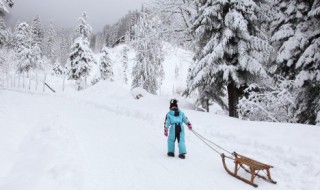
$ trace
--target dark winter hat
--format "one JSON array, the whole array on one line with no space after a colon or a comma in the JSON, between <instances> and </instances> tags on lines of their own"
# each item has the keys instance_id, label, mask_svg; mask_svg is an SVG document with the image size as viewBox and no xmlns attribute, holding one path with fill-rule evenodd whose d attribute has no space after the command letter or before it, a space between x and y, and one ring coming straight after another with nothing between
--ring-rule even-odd
<instances>
[{"instance_id":1,"label":"dark winter hat","mask_svg":"<svg viewBox=\"0 0 320 190\"><path fill-rule=\"evenodd\" d=\"M170 109L175 106L176 107L178 108L178 104L177 106L178 101L175 99L171 99L170 104Z\"/></svg>"}]
</instances>

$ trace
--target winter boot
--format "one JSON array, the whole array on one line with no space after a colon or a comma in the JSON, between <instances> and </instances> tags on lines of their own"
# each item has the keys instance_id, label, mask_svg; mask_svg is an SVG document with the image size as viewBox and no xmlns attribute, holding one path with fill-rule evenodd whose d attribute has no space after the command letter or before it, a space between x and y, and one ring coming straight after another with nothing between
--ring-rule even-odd
<instances>
[{"instance_id":1,"label":"winter boot","mask_svg":"<svg viewBox=\"0 0 320 190\"><path fill-rule=\"evenodd\" d=\"M179 158L184 159L185 159L185 154L179 154Z\"/></svg>"},{"instance_id":2,"label":"winter boot","mask_svg":"<svg viewBox=\"0 0 320 190\"><path fill-rule=\"evenodd\" d=\"M173 152L169 152L166 154L170 157L174 157L174 153Z\"/></svg>"}]
</instances>

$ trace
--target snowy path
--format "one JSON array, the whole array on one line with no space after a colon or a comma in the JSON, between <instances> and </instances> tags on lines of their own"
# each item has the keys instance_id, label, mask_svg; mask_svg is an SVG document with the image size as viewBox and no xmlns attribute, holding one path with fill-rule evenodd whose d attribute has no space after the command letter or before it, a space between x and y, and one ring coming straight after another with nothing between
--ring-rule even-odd
<instances>
[{"instance_id":1,"label":"snowy path","mask_svg":"<svg viewBox=\"0 0 320 190\"><path fill-rule=\"evenodd\" d=\"M139 102L132 100L125 95L117 97L111 93L109 99L99 99L98 93L90 92L77 96L31 94L11 91L0 91L0 98L1 103L0 112L0 169L0 190L49 190L53 189L66 190L144 189L182 189L186 190L203 189L238 189L245 190L251 187L229 176L223 169L220 157L205 146L188 131L187 136L187 148L189 153L186 160L166 157L166 140L162 132L163 119L167 105L161 106L167 100L148 98ZM274 126L268 123L245 122L231 119L221 116L216 116L185 110L192 120L195 128L218 143L232 150L236 147L239 152L252 155L256 158L273 164L276 168L271 171L273 176L279 183L278 185L269 184L261 180L256 180L260 189L303 190L315 190L320 189L319 183L316 179L320 176L320 167L316 165L320 160L317 156L320 152L319 146L316 140L320 133L319 128L305 128L300 126L290 125L291 128L278 124ZM300 138L305 136L309 138L299 142ZM148 110L152 102L154 109Z\"/></svg>"}]
</instances>

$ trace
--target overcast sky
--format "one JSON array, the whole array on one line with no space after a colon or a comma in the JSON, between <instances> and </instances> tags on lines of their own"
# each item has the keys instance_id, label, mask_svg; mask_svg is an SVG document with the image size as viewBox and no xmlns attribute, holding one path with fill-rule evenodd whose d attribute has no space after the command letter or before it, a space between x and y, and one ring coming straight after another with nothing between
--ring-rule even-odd
<instances>
[{"instance_id":1,"label":"overcast sky","mask_svg":"<svg viewBox=\"0 0 320 190\"><path fill-rule=\"evenodd\" d=\"M51 20L58 26L74 28L76 26L79 15L80 17L85 10L89 16L88 20L89 24L94 28L94 32L98 32L102 30L103 26L107 24L112 24L127 13L129 10L133 10L140 9L143 2L147 2L151 0L14 0L15 4L13 8L10 11L9 24L14 25L18 20L23 21L29 21L37 15L39 15L44 25L48 25L49 21Z\"/></svg>"}]
</instances>

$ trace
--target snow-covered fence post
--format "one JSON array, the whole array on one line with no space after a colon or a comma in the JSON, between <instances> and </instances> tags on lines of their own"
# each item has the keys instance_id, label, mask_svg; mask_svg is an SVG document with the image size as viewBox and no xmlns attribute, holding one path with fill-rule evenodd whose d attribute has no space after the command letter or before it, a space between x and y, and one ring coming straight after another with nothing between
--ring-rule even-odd
<instances>
[{"instance_id":1,"label":"snow-covered fence post","mask_svg":"<svg viewBox=\"0 0 320 190\"><path fill-rule=\"evenodd\" d=\"M13 73L13 88L16 88L16 73Z\"/></svg>"},{"instance_id":2,"label":"snow-covered fence post","mask_svg":"<svg viewBox=\"0 0 320 190\"><path fill-rule=\"evenodd\" d=\"M29 90L31 90L31 76L29 75L28 79L29 77Z\"/></svg>"},{"instance_id":3,"label":"snow-covered fence post","mask_svg":"<svg viewBox=\"0 0 320 190\"><path fill-rule=\"evenodd\" d=\"M21 74L19 72L18 77L18 88L20 88L21 82Z\"/></svg>"},{"instance_id":4,"label":"snow-covered fence post","mask_svg":"<svg viewBox=\"0 0 320 190\"><path fill-rule=\"evenodd\" d=\"M10 88L10 77L8 72L6 77L7 79L6 78L7 81L7 88Z\"/></svg>"},{"instance_id":5,"label":"snow-covered fence post","mask_svg":"<svg viewBox=\"0 0 320 190\"><path fill-rule=\"evenodd\" d=\"M11 75L11 88L14 88L14 75Z\"/></svg>"},{"instance_id":6,"label":"snow-covered fence post","mask_svg":"<svg viewBox=\"0 0 320 190\"><path fill-rule=\"evenodd\" d=\"M23 79L23 90L25 87L25 72L23 72L23 77L22 75Z\"/></svg>"},{"instance_id":7,"label":"snow-covered fence post","mask_svg":"<svg viewBox=\"0 0 320 190\"><path fill-rule=\"evenodd\" d=\"M36 77L35 81L36 79L35 84L36 82L35 86L35 89L37 92L38 88L38 73L36 73Z\"/></svg>"},{"instance_id":8,"label":"snow-covered fence post","mask_svg":"<svg viewBox=\"0 0 320 190\"><path fill-rule=\"evenodd\" d=\"M87 75L85 78L85 82L84 87L86 90L87 86Z\"/></svg>"},{"instance_id":9,"label":"snow-covered fence post","mask_svg":"<svg viewBox=\"0 0 320 190\"><path fill-rule=\"evenodd\" d=\"M12 84L14 85L12 85L14 89L15 87L15 73L13 73L12 77L13 79Z\"/></svg>"},{"instance_id":10,"label":"snow-covered fence post","mask_svg":"<svg viewBox=\"0 0 320 190\"><path fill-rule=\"evenodd\" d=\"M12 77L9 72L8 76L9 84L10 88L12 88Z\"/></svg>"},{"instance_id":11,"label":"snow-covered fence post","mask_svg":"<svg viewBox=\"0 0 320 190\"><path fill-rule=\"evenodd\" d=\"M45 86L47 74L44 75L43 88L43 92L45 92Z\"/></svg>"},{"instance_id":12,"label":"snow-covered fence post","mask_svg":"<svg viewBox=\"0 0 320 190\"><path fill-rule=\"evenodd\" d=\"M8 89L9 87L8 74L8 72L6 72L6 81L7 85L6 83Z\"/></svg>"},{"instance_id":13,"label":"snow-covered fence post","mask_svg":"<svg viewBox=\"0 0 320 190\"><path fill-rule=\"evenodd\" d=\"M9 74L7 72L7 77L6 75L7 79L7 88L10 88L10 83L11 83Z\"/></svg>"},{"instance_id":14,"label":"snow-covered fence post","mask_svg":"<svg viewBox=\"0 0 320 190\"><path fill-rule=\"evenodd\" d=\"M64 91L65 87L65 83L66 73L65 75L64 73L63 78L62 91Z\"/></svg>"}]
</instances>

